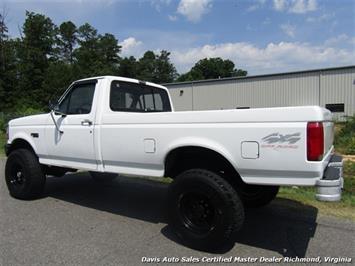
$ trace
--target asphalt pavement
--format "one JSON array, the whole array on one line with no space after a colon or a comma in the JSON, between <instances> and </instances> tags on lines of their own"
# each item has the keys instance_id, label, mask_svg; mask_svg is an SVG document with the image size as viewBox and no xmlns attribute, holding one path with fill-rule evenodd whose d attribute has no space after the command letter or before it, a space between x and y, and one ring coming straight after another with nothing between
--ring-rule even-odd
<instances>
[{"instance_id":1,"label":"asphalt pavement","mask_svg":"<svg viewBox=\"0 0 355 266\"><path fill-rule=\"evenodd\" d=\"M224 247L213 253L206 253L185 247L177 239L166 223L164 205L168 185L157 181L140 178L119 177L110 184L99 185L93 181L87 173L72 174L59 178L49 177L47 181L45 192L42 198L32 201L23 201L14 199L9 196L4 179L4 160L0 160L0 265L139 265L143 263L150 265L182 264L183 261L194 261L195 263L185 262L186 265L208 264L213 265L230 265L239 262L256 260L255 265L267 265L280 259L283 265L286 258L297 263L297 258L319 259L324 263L327 257L355 261L355 223L345 220L320 216L316 208L283 199L277 199L267 207L247 211L245 224L233 246Z\"/></svg>"}]
</instances>

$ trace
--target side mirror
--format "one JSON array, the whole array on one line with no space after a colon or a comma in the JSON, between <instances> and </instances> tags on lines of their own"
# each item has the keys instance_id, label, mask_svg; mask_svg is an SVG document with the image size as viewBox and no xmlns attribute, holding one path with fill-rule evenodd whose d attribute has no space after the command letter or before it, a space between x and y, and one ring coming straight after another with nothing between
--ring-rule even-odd
<instances>
[{"instance_id":1,"label":"side mirror","mask_svg":"<svg viewBox=\"0 0 355 266\"><path fill-rule=\"evenodd\" d=\"M61 117L65 117L67 115L63 113L61 113L58 111L59 107L58 109L58 104L53 104L50 100L48 106L51 112L50 111L50 115L52 119L57 131L61 134L65 133L61 130L60 129L53 115L53 113L55 114L59 114L63 116Z\"/></svg>"}]
</instances>

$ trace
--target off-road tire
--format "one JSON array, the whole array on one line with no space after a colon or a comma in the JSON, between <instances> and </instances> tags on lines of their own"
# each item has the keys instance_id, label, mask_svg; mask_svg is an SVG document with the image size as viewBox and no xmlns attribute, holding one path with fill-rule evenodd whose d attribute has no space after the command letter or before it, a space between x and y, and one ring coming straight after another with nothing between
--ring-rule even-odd
<instances>
[{"instance_id":1,"label":"off-road tire","mask_svg":"<svg viewBox=\"0 0 355 266\"><path fill-rule=\"evenodd\" d=\"M236 234L242 226L244 219L244 210L242 202L239 198L237 193L228 182L216 173L202 169L192 169L184 172L176 177L169 187L168 200L168 216L169 224L180 239L183 244L195 249L209 251L217 249L228 244L233 243ZM200 218L195 219L194 215L200 216L202 211L202 216L206 215L206 219L204 229L200 225ZM203 204L208 203L205 208L202 206L196 207L194 198ZM191 215L191 208L195 214ZM192 206L190 209L183 206Z\"/></svg>"},{"instance_id":2,"label":"off-road tire","mask_svg":"<svg viewBox=\"0 0 355 266\"><path fill-rule=\"evenodd\" d=\"M245 185L239 193L240 196L243 202L245 207L254 208L262 207L269 204L271 201L275 199L277 194L279 190L279 186L269 186L251 185L245 184Z\"/></svg>"},{"instance_id":3,"label":"off-road tire","mask_svg":"<svg viewBox=\"0 0 355 266\"><path fill-rule=\"evenodd\" d=\"M95 172L91 171L89 172L92 178L95 182L102 183L109 183L113 181L114 179L118 177L118 174L114 173L107 173Z\"/></svg>"},{"instance_id":4,"label":"off-road tire","mask_svg":"<svg viewBox=\"0 0 355 266\"><path fill-rule=\"evenodd\" d=\"M32 151L25 149L17 149L10 153L7 160L5 168L5 177L7 186L9 190L10 195L15 198L26 200L37 198L41 195L44 189L45 185L46 178L42 171L41 166L36 155Z\"/></svg>"}]
</instances>

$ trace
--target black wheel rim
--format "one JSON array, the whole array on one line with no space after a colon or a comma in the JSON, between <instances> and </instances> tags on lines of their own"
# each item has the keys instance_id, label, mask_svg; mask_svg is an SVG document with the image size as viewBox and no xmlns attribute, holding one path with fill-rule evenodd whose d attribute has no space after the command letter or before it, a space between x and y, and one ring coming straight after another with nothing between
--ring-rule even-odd
<instances>
[{"instance_id":1,"label":"black wheel rim","mask_svg":"<svg viewBox=\"0 0 355 266\"><path fill-rule=\"evenodd\" d=\"M23 187L26 181L26 178L24 174L23 168L20 164L16 163L14 163L11 168L10 173L10 183L13 187L18 188L19 188Z\"/></svg>"},{"instance_id":2,"label":"black wheel rim","mask_svg":"<svg viewBox=\"0 0 355 266\"><path fill-rule=\"evenodd\" d=\"M217 221L216 209L211 199L207 196L197 192L188 192L180 196L178 205L180 217L185 227L194 232L200 234L205 234L211 231L215 228Z\"/></svg>"}]
</instances>

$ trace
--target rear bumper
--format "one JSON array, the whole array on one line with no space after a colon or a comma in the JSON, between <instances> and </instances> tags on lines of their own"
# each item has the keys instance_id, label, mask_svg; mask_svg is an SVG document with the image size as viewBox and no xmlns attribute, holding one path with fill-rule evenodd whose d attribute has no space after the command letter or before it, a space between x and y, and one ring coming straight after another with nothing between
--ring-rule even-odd
<instances>
[{"instance_id":1,"label":"rear bumper","mask_svg":"<svg viewBox=\"0 0 355 266\"><path fill-rule=\"evenodd\" d=\"M344 181L343 180L343 160L342 156L337 155L333 155L327 167L324 172L322 179L316 181L316 186L317 188L316 199L320 201L341 201L341 195Z\"/></svg>"}]
</instances>

